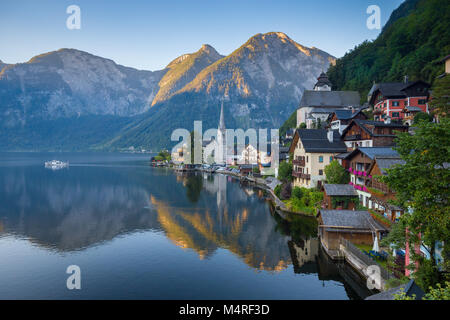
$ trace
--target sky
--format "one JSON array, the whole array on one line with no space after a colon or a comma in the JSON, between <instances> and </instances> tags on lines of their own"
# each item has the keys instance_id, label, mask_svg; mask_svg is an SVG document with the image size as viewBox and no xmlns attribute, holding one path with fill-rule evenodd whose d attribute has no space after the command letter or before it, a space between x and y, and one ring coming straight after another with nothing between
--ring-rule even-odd
<instances>
[{"instance_id":1,"label":"sky","mask_svg":"<svg viewBox=\"0 0 450 320\"><path fill-rule=\"evenodd\" d=\"M316 47L338 57L367 39L371 40L377 37L381 30L367 28L366 22L370 15L365 12L369 5L379 5L381 16L381 25L385 24L393 10L401 4L404 0L323 0L319 1L289 0L162 0L158 1L112 0L2 0L0 7L0 60L6 63L26 62L35 55L64 48L74 48L113 60L119 64L144 70L161 70L171 61L182 54L195 52L204 44L211 44L220 54L229 55L255 34L276 31L285 33L296 42L309 47ZM69 5L76 5L80 7L81 29L71 30L67 28L66 21L70 15L66 11Z\"/></svg>"}]
</instances>

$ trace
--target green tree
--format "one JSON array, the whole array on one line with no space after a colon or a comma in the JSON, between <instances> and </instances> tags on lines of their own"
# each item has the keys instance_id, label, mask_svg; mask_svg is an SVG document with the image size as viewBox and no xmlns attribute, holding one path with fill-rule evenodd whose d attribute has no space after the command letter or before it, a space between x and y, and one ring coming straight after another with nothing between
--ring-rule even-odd
<instances>
[{"instance_id":1,"label":"green tree","mask_svg":"<svg viewBox=\"0 0 450 320\"><path fill-rule=\"evenodd\" d=\"M294 187L292 191L292 197L294 197L298 199L302 199L303 195L302 189L299 187Z\"/></svg>"},{"instance_id":2,"label":"green tree","mask_svg":"<svg viewBox=\"0 0 450 320\"><path fill-rule=\"evenodd\" d=\"M431 257L434 257L437 242L444 241L444 256L448 256L450 243L450 209L448 200L450 181L450 170L447 166L450 161L450 120L445 118L439 123L420 122L414 136L407 133L399 133L396 149L405 163L387 170L388 175L381 178L383 182L387 183L391 189L396 191L396 203L404 208L409 208L408 212L401 217L400 231L408 234L408 241L413 245L422 241L429 249ZM413 259L419 262L419 270L414 274L418 284L423 288L434 286L440 279L439 267L447 267L444 265L438 266L434 258L427 260L413 253ZM400 248L404 243L396 243Z\"/></svg>"},{"instance_id":3,"label":"green tree","mask_svg":"<svg viewBox=\"0 0 450 320\"><path fill-rule=\"evenodd\" d=\"M446 281L445 286L441 286L441 284L437 284L436 288L430 287L428 292L423 298L423 300L450 300L450 282Z\"/></svg>"},{"instance_id":4,"label":"green tree","mask_svg":"<svg viewBox=\"0 0 450 320\"><path fill-rule=\"evenodd\" d=\"M418 112L414 117L414 123L416 124L422 121L432 122L433 118L432 116L427 113L423 112Z\"/></svg>"},{"instance_id":5,"label":"green tree","mask_svg":"<svg viewBox=\"0 0 450 320\"><path fill-rule=\"evenodd\" d=\"M345 184L349 183L350 179L350 175L349 174L345 168L341 166L337 160L333 160L330 164L325 167L325 171L327 183L332 184Z\"/></svg>"},{"instance_id":6,"label":"green tree","mask_svg":"<svg viewBox=\"0 0 450 320\"><path fill-rule=\"evenodd\" d=\"M306 129L307 128L306 123L302 122L299 127L301 129Z\"/></svg>"},{"instance_id":7,"label":"green tree","mask_svg":"<svg viewBox=\"0 0 450 320\"><path fill-rule=\"evenodd\" d=\"M450 98L450 76L448 75L435 81L432 90L432 96L433 98L430 103L432 111L435 113L439 116L444 117L449 114Z\"/></svg>"},{"instance_id":8,"label":"green tree","mask_svg":"<svg viewBox=\"0 0 450 320\"><path fill-rule=\"evenodd\" d=\"M278 179L281 180L285 180L292 181L292 170L293 168L291 163L285 162L281 162L279 166L278 175Z\"/></svg>"}]
</instances>

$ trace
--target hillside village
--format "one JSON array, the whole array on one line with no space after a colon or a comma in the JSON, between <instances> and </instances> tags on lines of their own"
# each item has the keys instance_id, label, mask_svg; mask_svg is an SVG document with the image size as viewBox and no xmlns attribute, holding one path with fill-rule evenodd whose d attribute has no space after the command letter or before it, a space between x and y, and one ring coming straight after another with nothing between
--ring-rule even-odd
<instances>
[{"instance_id":1,"label":"hillside village","mask_svg":"<svg viewBox=\"0 0 450 320\"><path fill-rule=\"evenodd\" d=\"M333 260L345 259L364 276L369 265L374 264L381 268L380 290L387 290L393 283L402 284L390 290L390 296L380 292L380 299L390 298L402 288L420 292L413 279L414 269L407 267L414 262L418 268L417 255L429 259L434 259L438 265L443 261L442 240L437 246L437 250L431 250L420 240L411 246L407 240L401 248L381 246L381 242L404 214L408 214L411 209L395 205L396 193L383 179L393 167L406 163L396 149L397 134L402 133L415 134L417 121L424 118L437 124L440 120L438 113L432 113L431 102L433 98L429 83L422 81L409 82L407 75L402 82L388 83L374 83L368 94L367 102L362 105L359 93L355 91L332 91L332 84L326 74L322 72L313 88L305 91L297 111L296 128L291 128L280 138L279 167L271 171L271 164L274 159L269 146L266 152L260 152L256 145L246 144L240 154L225 149L225 127L222 104L217 139L203 142L203 152L214 154L214 150L220 150L220 161L213 157L203 165L183 164L190 153L181 148L171 155L172 162L176 164L176 170L182 172L198 170L232 175L244 181L256 183L268 190L277 208L287 213L315 215L319 222L319 234L322 247ZM447 77L450 72L450 55L444 59L446 74L439 77ZM161 156L152 159L154 165L163 165L165 159ZM388 256L393 256L394 265L387 265Z\"/></svg>"}]
</instances>

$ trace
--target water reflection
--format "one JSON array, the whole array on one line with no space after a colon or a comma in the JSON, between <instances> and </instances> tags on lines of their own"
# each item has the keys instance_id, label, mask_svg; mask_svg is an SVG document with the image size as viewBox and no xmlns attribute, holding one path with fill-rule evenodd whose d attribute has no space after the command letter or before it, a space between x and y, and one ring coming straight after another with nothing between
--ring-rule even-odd
<instances>
[{"instance_id":1,"label":"water reflection","mask_svg":"<svg viewBox=\"0 0 450 320\"><path fill-rule=\"evenodd\" d=\"M297 274L307 275L316 281L344 283L348 297L364 296L363 290L355 289L348 284L353 279L343 280L347 273L321 253L317 236L317 223L314 218L295 216L281 218L272 206L268 205L264 191L244 185L228 176L200 174L180 176L167 169L152 169L145 165L116 166L111 161L105 165L101 163L77 165L72 160L70 169L58 171L45 170L40 162L23 166L0 166L0 237L7 235L25 239L46 250L59 253L87 252L90 247L99 247L116 238L142 232L164 235L169 241L167 245L176 249L181 258L185 251L193 252L197 261L211 259L220 254L219 249L226 249L252 270L271 275L287 273L293 276ZM166 255L163 248L159 251L161 261L172 258ZM171 242L180 248L174 248Z\"/></svg>"},{"instance_id":2,"label":"water reflection","mask_svg":"<svg viewBox=\"0 0 450 320\"><path fill-rule=\"evenodd\" d=\"M223 175L207 176L197 174L188 176L178 177L178 181L185 185L187 197L191 200L191 194L195 194L195 205L179 207L171 205L155 197L151 197L151 202L158 214L158 219L168 238L182 248L195 250L201 260L213 255L218 248L225 248L237 255L249 266L258 270L275 271L283 270L291 263L289 250L286 245L289 237L276 231L276 224L264 199L255 195L250 198L237 182L228 181L228 177ZM203 187L194 191L192 186Z\"/></svg>"}]
</instances>

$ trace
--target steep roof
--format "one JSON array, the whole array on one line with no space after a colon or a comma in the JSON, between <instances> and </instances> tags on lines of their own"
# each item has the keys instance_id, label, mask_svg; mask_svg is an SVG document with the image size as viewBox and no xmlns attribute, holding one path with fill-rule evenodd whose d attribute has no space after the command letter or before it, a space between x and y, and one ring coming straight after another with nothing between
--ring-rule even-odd
<instances>
[{"instance_id":1,"label":"steep roof","mask_svg":"<svg viewBox=\"0 0 450 320\"><path fill-rule=\"evenodd\" d=\"M390 289L368 297L364 300L393 300L395 299L394 294L398 294L402 292L402 291L405 292L406 296L411 297L414 295L416 300L421 300L424 295L424 294L423 290L419 287L417 285L414 281L413 279L406 284L401 285L397 287L393 288Z\"/></svg>"},{"instance_id":2,"label":"steep roof","mask_svg":"<svg viewBox=\"0 0 450 320\"><path fill-rule=\"evenodd\" d=\"M330 196L358 196L357 192L356 191L353 186L346 184L324 184L324 188L327 195Z\"/></svg>"},{"instance_id":3,"label":"steep roof","mask_svg":"<svg viewBox=\"0 0 450 320\"><path fill-rule=\"evenodd\" d=\"M403 90L405 86L405 82L389 82L385 83L382 83L374 84L371 89L369 93L370 97L371 96L377 91L381 91L379 92L385 97L405 97L405 93L401 90Z\"/></svg>"},{"instance_id":4,"label":"steep roof","mask_svg":"<svg viewBox=\"0 0 450 320\"><path fill-rule=\"evenodd\" d=\"M345 152L347 148L345 144L340 138L338 130L333 130L333 142L330 142L327 137L328 130L324 129L297 129L293 142L291 146L290 152L292 152L299 139L301 142L306 152L311 153L340 153Z\"/></svg>"},{"instance_id":5,"label":"steep roof","mask_svg":"<svg viewBox=\"0 0 450 320\"><path fill-rule=\"evenodd\" d=\"M362 108L358 110L357 109L354 113L352 110L344 109L337 109L333 112L339 120L348 120L352 119L358 115L358 114L362 113L363 109Z\"/></svg>"},{"instance_id":6,"label":"steep roof","mask_svg":"<svg viewBox=\"0 0 450 320\"><path fill-rule=\"evenodd\" d=\"M385 97L390 98L403 98L407 97L406 89L416 85L420 83L426 85L424 86L430 87L430 85L422 80L411 82L391 82L374 84L369 92L368 96L370 97L370 102L373 103L373 99L375 99L374 93L379 92Z\"/></svg>"},{"instance_id":7,"label":"steep roof","mask_svg":"<svg viewBox=\"0 0 450 320\"><path fill-rule=\"evenodd\" d=\"M329 80L328 76L327 76L323 71L317 79L319 81L315 84L314 88L316 87L320 87L326 85L328 85L331 89L332 85L332 84Z\"/></svg>"},{"instance_id":8,"label":"steep roof","mask_svg":"<svg viewBox=\"0 0 450 320\"><path fill-rule=\"evenodd\" d=\"M375 159L376 163L380 170L383 175L385 175L387 174L386 169L389 169L395 165L400 164L406 164L404 163L406 162L398 157L392 157L388 158L384 157L380 157L376 156Z\"/></svg>"},{"instance_id":9,"label":"steep roof","mask_svg":"<svg viewBox=\"0 0 450 320\"><path fill-rule=\"evenodd\" d=\"M393 158L400 159L398 152L390 147L358 147L358 148L349 153L345 158L345 159L349 159L354 157L357 153L361 152L369 158L373 160L375 157L386 158Z\"/></svg>"},{"instance_id":10,"label":"steep roof","mask_svg":"<svg viewBox=\"0 0 450 320\"><path fill-rule=\"evenodd\" d=\"M408 129L408 126L402 125L404 124L394 123L385 123L381 121L364 120L358 119L353 119L350 123L344 130L342 133L343 137L347 131L355 124L362 128L365 131L372 137L395 136L395 134L375 134L371 128L368 128L372 126L375 128L384 127L382 128L403 129Z\"/></svg>"},{"instance_id":11,"label":"steep roof","mask_svg":"<svg viewBox=\"0 0 450 320\"><path fill-rule=\"evenodd\" d=\"M305 90L300 103L299 108L306 107L338 107L355 106L359 106L361 98L359 92L355 91L321 91Z\"/></svg>"},{"instance_id":12,"label":"steep roof","mask_svg":"<svg viewBox=\"0 0 450 320\"><path fill-rule=\"evenodd\" d=\"M326 226L342 227L358 229L367 230L386 230L386 228L373 219L369 212L367 211L341 210L329 210L323 209L318 212L322 219L323 225Z\"/></svg>"}]
</instances>

